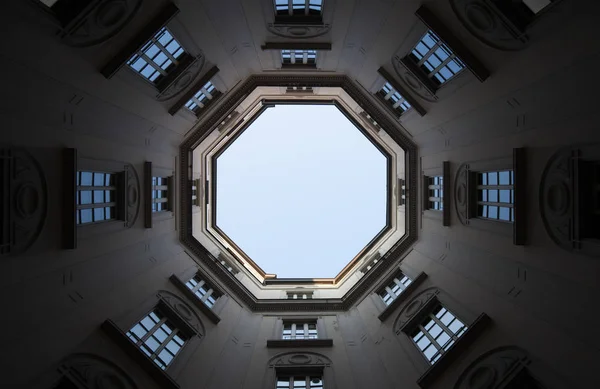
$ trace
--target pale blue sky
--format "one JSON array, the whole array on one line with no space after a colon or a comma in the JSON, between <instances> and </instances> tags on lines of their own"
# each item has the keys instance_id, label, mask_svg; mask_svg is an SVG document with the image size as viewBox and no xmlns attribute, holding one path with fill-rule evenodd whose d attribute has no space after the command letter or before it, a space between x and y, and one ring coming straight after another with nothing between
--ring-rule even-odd
<instances>
[{"instance_id":1,"label":"pale blue sky","mask_svg":"<svg viewBox=\"0 0 600 389\"><path fill-rule=\"evenodd\" d=\"M266 110L217 160L217 225L243 250L268 273L276 273L279 278L292 277L318 278L335 276L386 224L386 159L334 105L279 105Z\"/></svg>"}]
</instances>

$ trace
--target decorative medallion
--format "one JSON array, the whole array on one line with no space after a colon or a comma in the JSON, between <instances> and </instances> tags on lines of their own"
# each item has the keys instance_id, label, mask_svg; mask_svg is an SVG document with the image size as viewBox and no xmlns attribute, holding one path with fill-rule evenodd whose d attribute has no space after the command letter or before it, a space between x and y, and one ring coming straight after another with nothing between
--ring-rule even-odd
<instances>
[{"instance_id":1,"label":"decorative medallion","mask_svg":"<svg viewBox=\"0 0 600 389\"><path fill-rule=\"evenodd\" d=\"M197 79L205 65L205 57L203 52L201 52L196 57L182 73L163 91L157 95L157 101L166 101L182 93Z\"/></svg>"},{"instance_id":2,"label":"decorative medallion","mask_svg":"<svg viewBox=\"0 0 600 389\"><path fill-rule=\"evenodd\" d=\"M321 354L312 352L288 352L286 353L279 354L272 358L268 363L270 367L278 367L294 365L311 366L322 366L327 367L331 365L331 360L327 357Z\"/></svg>"},{"instance_id":3,"label":"decorative medallion","mask_svg":"<svg viewBox=\"0 0 600 389\"><path fill-rule=\"evenodd\" d=\"M400 56L397 55L392 58L392 63L395 70L397 74L410 89L419 96L425 100L431 102L437 102L437 97L432 93L419 81L417 77L413 75L411 71L404 65Z\"/></svg>"},{"instance_id":4,"label":"decorative medallion","mask_svg":"<svg viewBox=\"0 0 600 389\"><path fill-rule=\"evenodd\" d=\"M0 148L0 200L3 210L0 227L0 255L18 254L24 251L32 245L41 233L47 214L47 187L42 168L36 160L25 150L16 148Z\"/></svg>"},{"instance_id":5,"label":"decorative medallion","mask_svg":"<svg viewBox=\"0 0 600 389\"><path fill-rule=\"evenodd\" d=\"M205 333L205 329L199 317L194 310L183 300L178 296L168 291L160 290L157 295L160 299L160 300L166 304L184 320L198 336L203 336Z\"/></svg>"},{"instance_id":6,"label":"decorative medallion","mask_svg":"<svg viewBox=\"0 0 600 389\"><path fill-rule=\"evenodd\" d=\"M508 383L524 368L530 363L530 359L527 353L518 347L510 346L493 349L478 358L465 369L454 386L454 389L490 389L500 387L499 385Z\"/></svg>"},{"instance_id":7,"label":"decorative medallion","mask_svg":"<svg viewBox=\"0 0 600 389\"><path fill-rule=\"evenodd\" d=\"M485 44L496 49L506 51L512 51L524 49L528 44L529 40L528 36L517 29L495 6L486 0L451 0L450 3L457 17L465 27L472 34Z\"/></svg>"},{"instance_id":8,"label":"decorative medallion","mask_svg":"<svg viewBox=\"0 0 600 389\"><path fill-rule=\"evenodd\" d=\"M109 361L101 357L91 354L72 354L66 358L61 362L58 370L64 376L68 378L74 383L83 384L86 388L93 389L137 389L137 385L121 368Z\"/></svg>"},{"instance_id":9,"label":"decorative medallion","mask_svg":"<svg viewBox=\"0 0 600 389\"><path fill-rule=\"evenodd\" d=\"M267 26L268 31L277 36L294 39L308 39L321 36L329 32L331 28L330 24L314 25L287 25L268 23Z\"/></svg>"},{"instance_id":10,"label":"decorative medallion","mask_svg":"<svg viewBox=\"0 0 600 389\"><path fill-rule=\"evenodd\" d=\"M126 164L125 169L126 181L125 179L126 195L126 219L125 226L129 228L133 226L138 218L140 206L140 184L138 175L132 164Z\"/></svg>"},{"instance_id":11,"label":"decorative medallion","mask_svg":"<svg viewBox=\"0 0 600 389\"><path fill-rule=\"evenodd\" d=\"M424 290L408 302L401 311L398 316L394 324L395 331L398 335L402 331L404 326L433 298L440 293L439 289L435 288L429 288Z\"/></svg>"},{"instance_id":12,"label":"decorative medallion","mask_svg":"<svg viewBox=\"0 0 600 389\"><path fill-rule=\"evenodd\" d=\"M61 34L63 42L69 46L78 47L86 47L99 44L108 40L121 31L137 13L141 5L143 0L102 0L94 3L92 8L81 13L74 18L64 29Z\"/></svg>"}]
</instances>

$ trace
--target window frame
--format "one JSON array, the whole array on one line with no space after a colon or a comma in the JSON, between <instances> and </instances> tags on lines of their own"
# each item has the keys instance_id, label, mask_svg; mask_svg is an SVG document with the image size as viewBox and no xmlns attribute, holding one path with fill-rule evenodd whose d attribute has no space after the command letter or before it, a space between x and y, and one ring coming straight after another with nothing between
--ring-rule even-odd
<instances>
[{"instance_id":1,"label":"window frame","mask_svg":"<svg viewBox=\"0 0 600 389\"><path fill-rule=\"evenodd\" d=\"M281 339L286 340L304 340L319 339L319 336L317 324L317 319L295 320L288 320L283 320L283 327L281 337ZM285 334L289 325L289 335ZM314 330L310 328L314 325ZM297 328L301 325L301 329ZM311 335L311 331L315 332Z\"/></svg>"},{"instance_id":2,"label":"window frame","mask_svg":"<svg viewBox=\"0 0 600 389\"><path fill-rule=\"evenodd\" d=\"M444 175L434 175L432 176L424 176L425 178L426 191L425 196L425 209L434 211L443 212L444 208ZM438 191L439 196L435 196L435 191ZM431 195L433 190L433 196Z\"/></svg>"},{"instance_id":3,"label":"window frame","mask_svg":"<svg viewBox=\"0 0 600 389\"><path fill-rule=\"evenodd\" d=\"M210 281L206 281L206 277L198 272L185 282L185 285L196 298L208 308L212 310L215 306L217 302L222 296L222 292L214 286ZM204 290L204 293L198 294L200 289Z\"/></svg>"},{"instance_id":4,"label":"window frame","mask_svg":"<svg viewBox=\"0 0 600 389\"><path fill-rule=\"evenodd\" d=\"M512 224L515 220L514 215L514 178L515 174L513 168L510 169L470 171L470 179L471 189L473 196L473 201L469 204L472 207L470 215L479 219L490 221L508 223ZM497 207L497 217L493 218L483 215L484 210L488 210L492 206ZM500 201L500 190L509 190L510 202L506 203ZM500 184L500 173L509 172L509 184ZM507 220L500 218L500 208L509 208L509 219ZM489 184L489 174L497 174L496 185ZM497 191L497 202L489 201L490 191ZM479 180L485 176L485 180ZM487 198L484 201L483 197Z\"/></svg>"},{"instance_id":5,"label":"window frame","mask_svg":"<svg viewBox=\"0 0 600 389\"><path fill-rule=\"evenodd\" d=\"M319 57L318 50L314 49L280 49L281 61L281 68L317 68L317 62ZM289 53L289 62L286 61L286 57ZM300 63L296 62L299 58L303 61ZM298 57L299 52L303 56Z\"/></svg>"},{"instance_id":6,"label":"window frame","mask_svg":"<svg viewBox=\"0 0 600 389\"><path fill-rule=\"evenodd\" d=\"M105 320L101 326L102 330L119 347L125 352L162 387L175 389L179 387L175 379L185 368L190 359L194 354L206 333L205 327L196 310L181 297L177 294L166 290L159 290L140 303L132 310L114 320L110 319ZM180 350L167 367L163 370L152 360L130 339L126 333L135 326L138 322L155 309L159 309L182 333L188 337L188 341ZM185 317L181 315L179 311L187 313Z\"/></svg>"},{"instance_id":7,"label":"window frame","mask_svg":"<svg viewBox=\"0 0 600 389\"><path fill-rule=\"evenodd\" d=\"M393 86L389 81L385 80L384 85L375 94L386 106L389 109L399 118L410 110L412 106L406 98L397 90Z\"/></svg>"},{"instance_id":8,"label":"window frame","mask_svg":"<svg viewBox=\"0 0 600 389\"><path fill-rule=\"evenodd\" d=\"M133 324L126 333L127 337L154 363L163 370L167 369L184 348L190 339L184 330L172 325L167 314L158 305L146 314L139 320ZM148 347L147 342L152 337L158 345L156 350L143 350ZM160 354L165 350L172 355L171 361L165 362L160 358ZM164 331L167 335L164 341L160 341L155 335L159 330ZM167 347L172 340L179 346L178 350L173 354L172 350ZM138 326L146 330L145 334L141 337L133 331ZM143 322L148 319L153 322L151 328L146 329ZM167 333L163 326L169 326L166 324L171 324L170 333ZM174 339L176 335L181 340L181 344ZM161 366L157 361L158 359L165 363ZM153 313L159 321L157 322L152 317Z\"/></svg>"},{"instance_id":9,"label":"window frame","mask_svg":"<svg viewBox=\"0 0 600 389\"><path fill-rule=\"evenodd\" d=\"M377 295L381 298L384 303L388 307L404 292L413 281L411 278L402 272L402 270L397 270L391 279L388 279L383 288L381 288L377 291ZM382 294L389 296L389 300L387 302L385 297ZM397 290L393 290L398 286Z\"/></svg>"},{"instance_id":10,"label":"window frame","mask_svg":"<svg viewBox=\"0 0 600 389\"><path fill-rule=\"evenodd\" d=\"M76 224L78 228L105 222L112 222L122 220L123 215L122 206L122 178L121 173L117 173L93 170L76 170L76 192L75 196L76 208ZM106 215L106 208L110 208L115 217L105 218L95 221L95 209L104 208L104 215ZM105 202L107 190L111 193L111 197L115 201L97 203L93 201L97 192L103 192L102 196ZM81 217L82 210L91 209L91 221L83 223ZM90 203L82 204L81 199L82 192L90 192ZM82 185L83 179L83 174L91 174L91 185ZM96 174L100 174L104 175L103 181L104 185L95 185ZM112 180L107 184L106 179L106 175L110 175Z\"/></svg>"},{"instance_id":11,"label":"window frame","mask_svg":"<svg viewBox=\"0 0 600 389\"><path fill-rule=\"evenodd\" d=\"M323 25L324 0L320 0L320 8L318 12L310 14L310 3L316 0L305 0L303 8L304 12L296 13L294 15L293 0L287 0L287 13L282 9L283 12L278 12L277 0L273 0L274 24L279 25L301 24L308 25Z\"/></svg>"},{"instance_id":12,"label":"window frame","mask_svg":"<svg viewBox=\"0 0 600 389\"><path fill-rule=\"evenodd\" d=\"M394 323L394 330L399 340L403 345L415 366L422 374L416 383L422 387L427 387L442 374L449 366L465 357L465 353L490 324L492 320L484 313L474 314L439 288L430 286L422 289L417 293L412 293L411 298L403 302L403 306ZM414 341L411 335L418 326L438 304L443 306L455 317L459 319L468 329L432 364Z\"/></svg>"},{"instance_id":13,"label":"window frame","mask_svg":"<svg viewBox=\"0 0 600 389\"><path fill-rule=\"evenodd\" d=\"M212 80L208 80L201 88L196 91L184 105L185 110L186 109L197 117L211 105L222 94L216 87L212 82Z\"/></svg>"},{"instance_id":14,"label":"window frame","mask_svg":"<svg viewBox=\"0 0 600 389\"><path fill-rule=\"evenodd\" d=\"M275 389L321 389L325 388L324 383L323 374L306 374L299 373L295 374L291 373L279 373L276 377L276 384ZM321 381L319 386L313 386L311 382L312 378L317 378ZM297 378L304 378L305 384L304 386L300 386L296 385ZM280 385L281 382L285 382L285 378L289 379L288 380L288 386Z\"/></svg>"}]
</instances>

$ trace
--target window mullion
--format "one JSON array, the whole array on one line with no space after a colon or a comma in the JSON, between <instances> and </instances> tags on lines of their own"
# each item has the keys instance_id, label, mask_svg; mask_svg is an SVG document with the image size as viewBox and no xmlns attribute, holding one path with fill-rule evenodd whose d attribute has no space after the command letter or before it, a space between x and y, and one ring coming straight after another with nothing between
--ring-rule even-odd
<instances>
[{"instance_id":1,"label":"window mullion","mask_svg":"<svg viewBox=\"0 0 600 389\"><path fill-rule=\"evenodd\" d=\"M204 279L203 281L202 279L201 281L197 283L197 285L192 289L192 293L193 291L194 293L198 291L205 283Z\"/></svg>"},{"instance_id":2,"label":"window mullion","mask_svg":"<svg viewBox=\"0 0 600 389\"><path fill-rule=\"evenodd\" d=\"M206 302L207 299L212 295L213 291L213 289L211 288L207 290L207 291L201 299L202 302Z\"/></svg>"},{"instance_id":3,"label":"window mullion","mask_svg":"<svg viewBox=\"0 0 600 389\"><path fill-rule=\"evenodd\" d=\"M420 66L431 57L431 56L440 45L440 44L438 41L423 57L418 63L418 66Z\"/></svg>"},{"instance_id":4,"label":"window mullion","mask_svg":"<svg viewBox=\"0 0 600 389\"><path fill-rule=\"evenodd\" d=\"M166 76L167 73L157 64L153 61L155 60L149 58L145 53L141 53L141 57L145 60L148 65L152 67L161 74L161 75Z\"/></svg>"},{"instance_id":5,"label":"window mullion","mask_svg":"<svg viewBox=\"0 0 600 389\"><path fill-rule=\"evenodd\" d=\"M161 325L167 321L166 317L164 317L160 319L158 323L157 323L150 329L148 331L140 340L138 343L138 344L145 343L146 339L147 341L149 337L152 336Z\"/></svg>"},{"instance_id":6,"label":"window mullion","mask_svg":"<svg viewBox=\"0 0 600 389\"><path fill-rule=\"evenodd\" d=\"M455 340L458 339L450 329L434 315L431 315L431 316L436 323L451 337L451 339ZM454 321L459 319L455 317Z\"/></svg>"},{"instance_id":7,"label":"window mullion","mask_svg":"<svg viewBox=\"0 0 600 389\"><path fill-rule=\"evenodd\" d=\"M296 323L292 323L291 328L292 331L291 336L292 339L296 339Z\"/></svg>"},{"instance_id":8,"label":"window mullion","mask_svg":"<svg viewBox=\"0 0 600 389\"><path fill-rule=\"evenodd\" d=\"M159 48L162 53L165 54L176 66L178 63L178 62L159 41L154 41L155 45ZM173 39L168 43L171 43L174 39L173 37Z\"/></svg>"},{"instance_id":9,"label":"window mullion","mask_svg":"<svg viewBox=\"0 0 600 389\"><path fill-rule=\"evenodd\" d=\"M448 58L440 63L437 67L432 70L429 76L429 78L433 77L436 74L444 67L450 62L450 60L454 59L454 55L450 56L448 56Z\"/></svg>"},{"instance_id":10,"label":"window mullion","mask_svg":"<svg viewBox=\"0 0 600 389\"><path fill-rule=\"evenodd\" d=\"M289 15L293 15L293 0L288 0L288 13Z\"/></svg>"},{"instance_id":11,"label":"window mullion","mask_svg":"<svg viewBox=\"0 0 600 389\"><path fill-rule=\"evenodd\" d=\"M421 325L419 325L419 328L423 333L430 341L438 351L442 350L442 348L440 345L426 329Z\"/></svg>"}]
</instances>

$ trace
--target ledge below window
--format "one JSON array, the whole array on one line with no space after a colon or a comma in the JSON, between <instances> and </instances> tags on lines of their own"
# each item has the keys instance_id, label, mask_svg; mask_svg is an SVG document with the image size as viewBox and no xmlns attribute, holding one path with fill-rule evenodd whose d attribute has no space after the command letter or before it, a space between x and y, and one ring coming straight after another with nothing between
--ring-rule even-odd
<instances>
[{"instance_id":1,"label":"ledge below window","mask_svg":"<svg viewBox=\"0 0 600 389\"><path fill-rule=\"evenodd\" d=\"M333 347L333 339L268 339L267 342L267 348L300 348L323 347Z\"/></svg>"},{"instance_id":2,"label":"ledge below window","mask_svg":"<svg viewBox=\"0 0 600 389\"><path fill-rule=\"evenodd\" d=\"M378 317L380 321L384 321L401 305L420 284L427 278L427 273L421 272L400 294L397 298L390 303L380 314Z\"/></svg>"},{"instance_id":3,"label":"ledge below window","mask_svg":"<svg viewBox=\"0 0 600 389\"><path fill-rule=\"evenodd\" d=\"M147 374L160 385L161 388L170 389L179 389L180 387L175 380L145 355L136 345L132 343L124 332L111 320L107 320L102 323L101 327L104 332L127 354L137 363L138 363Z\"/></svg>"},{"instance_id":4,"label":"ledge below window","mask_svg":"<svg viewBox=\"0 0 600 389\"><path fill-rule=\"evenodd\" d=\"M424 389L429 387L435 380L439 378L448 367L462 355L477 338L491 323L491 319L484 313L482 313L473 321L463 335L440 357L438 361L429 367L421 376L417 381L417 384Z\"/></svg>"},{"instance_id":5,"label":"ledge below window","mask_svg":"<svg viewBox=\"0 0 600 389\"><path fill-rule=\"evenodd\" d=\"M175 274L170 277L170 281L206 316L210 320L215 324L218 324L221 320L219 316L209 308L206 304L199 300L197 296L187 287L183 281L179 279Z\"/></svg>"}]
</instances>

